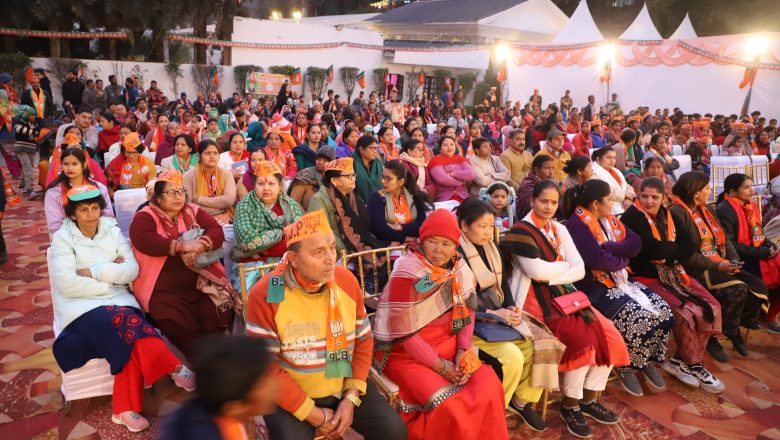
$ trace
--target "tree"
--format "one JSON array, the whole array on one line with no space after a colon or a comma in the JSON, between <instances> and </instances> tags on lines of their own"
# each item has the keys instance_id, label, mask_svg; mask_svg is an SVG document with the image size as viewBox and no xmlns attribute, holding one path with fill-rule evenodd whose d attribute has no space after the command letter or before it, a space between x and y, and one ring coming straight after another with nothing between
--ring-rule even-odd
<instances>
[{"instance_id":1,"label":"tree","mask_svg":"<svg viewBox=\"0 0 780 440\"><path fill-rule=\"evenodd\" d=\"M373 70L373 81L377 90L383 92L385 89L385 76L389 72L387 68L378 68Z\"/></svg>"},{"instance_id":2,"label":"tree","mask_svg":"<svg viewBox=\"0 0 780 440\"><path fill-rule=\"evenodd\" d=\"M247 77L250 72L263 72L263 68L259 66L253 65L238 65L233 67L234 74L234 78L236 83L237 89L243 91L246 89L246 85Z\"/></svg>"},{"instance_id":3,"label":"tree","mask_svg":"<svg viewBox=\"0 0 780 440\"><path fill-rule=\"evenodd\" d=\"M195 85L197 90L205 96L208 97L211 92L216 92L218 88L214 83L214 75L216 70L217 75L221 77L222 68L215 66L193 64L191 67L191 71Z\"/></svg>"},{"instance_id":4,"label":"tree","mask_svg":"<svg viewBox=\"0 0 780 440\"><path fill-rule=\"evenodd\" d=\"M179 64L173 61L169 61L165 66L166 72L173 85L174 92L174 96L179 96L178 87L178 79L183 77L183 72Z\"/></svg>"},{"instance_id":5,"label":"tree","mask_svg":"<svg viewBox=\"0 0 780 440\"><path fill-rule=\"evenodd\" d=\"M452 73L450 70L442 69L437 69L432 72L436 80L436 84L435 91L438 92L442 91L444 87L446 78L452 77ZM434 97L430 96L428 97L432 99Z\"/></svg>"},{"instance_id":6,"label":"tree","mask_svg":"<svg viewBox=\"0 0 780 440\"><path fill-rule=\"evenodd\" d=\"M405 83L406 94L408 97L408 102L412 101L417 91L420 87L418 80L419 74L423 72L422 68L416 71L415 70L417 66L413 66L411 71L406 73L406 85Z\"/></svg>"},{"instance_id":7,"label":"tree","mask_svg":"<svg viewBox=\"0 0 780 440\"><path fill-rule=\"evenodd\" d=\"M477 79L476 73L466 73L458 75L458 84L462 86L463 90L463 95L464 101L468 95L474 87Z\"/></svg>"},{"instance_id":8,"label":"tree","mask_svg":"<svg viewBox=\"0 0 780 440\"><path fill-rule=\"evenodd\" d=\"M319 97L323 97L322 96L328 77L326 68L312 67L307 67L306 76L306 83L310 86L312 95Z\"/></svg>"},{"instance_id":9,"label":"tree","mask_svg":"<svg viewBox=\"0 0 780 440\"><path fill-rule=\"evenodd\" d=\"M0 53L0 72L8 72L13 76L14 84L18 96L21 96L21 93L25 85L25 79L24 75L26 70L30 66L32 61L30 57L22 54L12 54Z\"/></svg>"},{"instance_id":10,"label":"tree","mask_svg":"<svg viewBox=\"0 0 780 440\"><path fill-rule=\"evenodd\" d=\"M61 58L50 58L48 61L48 71L52 74L48 75L52 83L52 88L61 88L68 72L73 71L77 71L80 66L86 68L87 63L80 60ZM119 82L122 83L122 78L118 78Z\"/></svg>"},{"instance_id":11,"label":"tree","mask_svg":"<svg viewBox=\"0 0 780 440\"><path fill-rule=\"evenodd\" d=\"M290 65L276 65L274 66L270 66L269 68L269 72L275 74L279 74L287 76L292 76L293 72L296 68Z\"/></svg>"},{"instance_id":12,"label":"tree","mask_svg":"<svg viewBox=\"0 0 780 440\"><path fill-rule=\"evenodd\" d=\"M357 81L357 76L359 72L359 69L355 67L340 67L340 76L346 92L347 96L347 102L351 104L351 97L354 91Z\"/></svg>"}]
</instances>

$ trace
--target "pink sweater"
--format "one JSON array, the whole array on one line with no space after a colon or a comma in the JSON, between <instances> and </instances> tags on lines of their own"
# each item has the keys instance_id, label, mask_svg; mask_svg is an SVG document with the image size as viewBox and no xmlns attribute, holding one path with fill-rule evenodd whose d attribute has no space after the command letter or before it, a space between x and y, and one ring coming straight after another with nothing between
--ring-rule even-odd
<instances>
[{"instance_id":1,"label":"pink sweater","mask_svg":"<svg viewBox=\"0 0 780 440\"><path fill-rule=\"evenodd\" d=\"M451 200L456 196L465 199L469 197L468 185L475 177L474 170L466 159L461 156L455 156L460 159L450 158L443 158L436 160L442 156L437 156L432 159L429 167L431 178L431 182L426 185L435 192L435 202Z\"/></svg>"}]
</instances>

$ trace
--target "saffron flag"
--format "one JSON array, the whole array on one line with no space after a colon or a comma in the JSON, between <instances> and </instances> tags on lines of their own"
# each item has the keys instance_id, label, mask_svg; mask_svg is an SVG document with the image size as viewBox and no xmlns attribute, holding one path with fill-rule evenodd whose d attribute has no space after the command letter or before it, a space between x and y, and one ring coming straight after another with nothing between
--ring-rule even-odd
<instances>
[{"instance_id":1,"label":"saffron flag","mask_svg":"<svg viewBox=\"0 0 780 440\"><path fill-rule=\"evenodd\" d=\"M386 73L384 76L384 81L386 85L390 85L391 83L391 78L389 73Z\"/></svg>"},{"instance_id":2,"label":"saffron flag","mask_svg":"<svg viewBox=\"0 0 780 440\"><path fill-rule=\"evenodd\" d=\"M333 65L330 65L327 70L327 74L328 82L333 82L334 78L334 70Z\"/></svg>"},{"instance_id":3,"label":"saffron flag","mask_svg":"<svg viewBox=\"0 0 780 440\"><path fill-rule=\"evenodd\" d=\"M357 82L362 89L366 88L365 77L364 71L361 71L357 76L356 78Z\"/></svg>"},{"instance_id":4,"label":"saffron flag","mask_svg":"<svg viewBox=\"0 0 780 440\"><path fill-rule=\"evenodd\" d=\"M600 81L603 82L609 82L611 78L611 66L612 66L611 62L609 62L604 64L601 75L600 76Z\"/></svg>"},{"instance_id":5,"label":"saffron flag","mask_svg":"<svg viewBox=\"0 0 780 440\"><path fill-rule=\"evenodd\" d=\"M298 85L302 84L302 80L301 69L299 68L295 68L292 73L292 77L291 80L293 85Z\"/></svg>"},{"instance_id":6,"label":"saffron flag","mask_svg":"<svg viewBox=\"0 0 780 440\"><path fill-rule=\"evenodd\" d=\"M421 88L424 84L425 80L425 75L423 71L420 71L418 75L418 84Z\"/></svg>"},{"instance_id":7,"label":"saffron flag","mask_svg":"<svg viewBox=\"0 0 780 440\"><path fill-rule=\"evenodd\" d=\"M506 67L504 64L500 69L497 75L497 81L502 82L506 80L507 78L507 74Z\"/></svg>"},{"instance_id":8,"label":"saffron flag","mask_svg":"<svg viewBox=\"0 0 780 440\"><path fill-rule=\"evenodd\" d=\"M35 78L34 75L33 69L31 66L27 68L27 69L24 76L27 83L28 84L32 83L33 79Z\"/></svg>"},{"instance_id":9,"label":"saffron flag","mask_svg":"<svg viewBox=\"0 0 780 440\"><path fill-rule=\"evenodd\" d=\"M739 88L742 89L749 85L752 87L757 73L757 70L755 66L746 67L741 83L739 84Z\"/></svg>"},{"instance_id":10,"label":"saffron flag","mask_svg":"<svg viewBox=\"0 0 780 440\"><path fill-rule=\"evenodd\" d=\"M214 65L212 72L212 81L214 86L217 87L219 86L219 72L217 67L215 66Z\"/></svg>"}]
</instances>

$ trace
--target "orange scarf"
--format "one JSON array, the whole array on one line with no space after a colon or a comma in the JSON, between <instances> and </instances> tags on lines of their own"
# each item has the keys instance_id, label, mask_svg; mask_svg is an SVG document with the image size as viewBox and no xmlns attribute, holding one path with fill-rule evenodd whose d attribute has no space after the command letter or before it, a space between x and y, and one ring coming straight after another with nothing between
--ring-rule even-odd
<instances>
[{"instance_id":1,"label":"orange scarf","mask_svg":"<svg viewBox=\"0 0 780 440\"><path fill-rule=\"evenodd\" d=\"M531 218L533 223L546 237L557 254L556 261L563 261L563 256L561 250L562 243L556 227L553 221L549 220L545 226L539 226L542 224L542 220L537 217L535 213L531 210Z\"/></svg>"},{"instance_id":2,"label":"orange scarf","mask_svg":"<svg viewBox=\"0 0 780 440\"><path fill-rule=\"evenodd\" d=\"M426 275L426 279L421 280L426 286L426 291L442 286L448 280L452 280L452 327L451 334L455 334L461 329L467 326L471 321L468 310L463 297L462 290L457 277L454 271L434 266L428 262L426 258L415 250L413 250L420 261L425 268L430 271L430 275Z\"/></svg>"},{"instance_id":3,"label":"orange scarf","mask_svg":"<svg viewBox=\"0 0 780 440\"><path fill-rule=\"evenodd\" d=\"M755 203L751 201L747 203L726 194L725 200L732 205L736 212L740 209L742 210L749 230L751 243L753 247L760 247L764 242L766 238L763 231L760 212Z\"/></svg>"},{"instance_id":4,"label":"orange scarf","mask_svg":"<svg viewBox=\"0 0 780 440\"><path fill-rule=\"evenodd\" d=\"M404 190L402 189L398 198L391 196L390 197L392 201L394 210L394 219L396 224L408 224L412 222L412 215L410 207L405 195Z\"/></svg>"},{"instance_id":5,"label":"orange scarf","mask_svg":"<svg viewBox=\"0 0 780 440\"><path fill-rule=\"evenodd\" d=\"M156 152L157 149L159 145L163 142L164 138L164 136L162 132L159 128L155 128L155 130L152 135L151 141L149 147L149 151L152 152Z\"/></svg>"},{"instance_id":6,"label":"orange scarf","mask_svg":"<svg viewBox=\"0 0 780 440\"><path fill-rule=\"evenodd\" d=\"M38 117L40 118L44 118L45 102L45 95L42 89L39 88L39 92L40 93L36 94L34 89L30 89L31 96L34 102L34 106Z\"/></svg>"},{"instance_id":7,"label":"orange scarf","mask_svg":"<svg viewBox=\"0 0 780 440\"><path fill-rule=\"evenodd\" d=\"M206 176L205 172L201 166L197 166L196 177L197 193L201 196L214 197L222 195L224 190L224 182L221 174L218 169L214 169L211 176Z\"/></svg>"},{"instance_id":8,"label":"orange scarf","mask_svg":"<svg viewBox=\"0 0 780 440\"><path fill-rule=\"evenodd\" d=\"M615 180L618 185L622 186L623 181L620 176L618 171L613 167L609 167L611 168L605 168Z\"/></svg>"},{"instance_id":9,"label":"orange scarf","mask_svg":"<svg viewBox=\"0 0 780 440\"><path fill-rule=\"evenodd\" d=\"M649 224L654 239L658 241L662 241L662 237L654 220L655 216L650 214L644 210L637 198L634 203L634 207L644 214ZM671 213L667 208L666 211L666 220L667 234L666 241L673 242L676 240L676 230ZM680 274L686 286L690 286L690 279L681 264L676 264L675 268ZM650 261L654 264L664 264L660 261Z\"/></svg>"},{"instance_id":10,"label":"orange scarf","mask_svg":"<svg viewBox=\"0 0 780 440\"><path fill-rule=\"evenodd\" d=\"M329 300L327 318L328 322L326 336L326 363L325 374L326 378L351 377L352 373L351 359L342 317L337 299L337 286L334 278L325 283L329 291ZM267 297L267 303L278 304L285 300L285 271L288 265L287 254L285 254L281 261L270 275ZM321 284L310 283L303 280L290 267L290 271L298 284L304 289L312 290L322 288Z\"/></svg>"},{"instance_id":11,"label":"orange scarf","mask_svg":"<svg viewBox=\"0 0 780 440\"><path fill-rule=\"evenodd\" d=\"M265 153L268 157L268 159L276 164L282 172L282 176L286 176L288 171L284 153L280 150L275 154L270 148L266 148Z\"/></svg>"},{"instance_id":12,"label":"orange scarf","mask_svg":"<svg viewBox=\"0 0 780 440\"><path fill-rule=\"evenodd\" d=\"M607 241L607 237L600 224L597 218L585 208L578 205L574 212L582 222L586 224L596 239L598 244L600 245ZM606 217L607 225L613 232L616 243L625 239L626 235L625 227L617 217L613 216ZM613 288L617 285L611 278L608 272L592 269L590 269L597 281L603 284L608 288Z\"/></svg>"},{"instance_id":13,"label":"orange scarf","mask_svg":"<svg viewBox=\"0 0 780 440\"><path fill-rule=\"evenodd\" d=\"M137 164L133 164L127 157L124 161L121 169L120 178L120 185L131 185L133 178L137 175L145 184L148 180L148 176L150 172L149 164L145 162L144 156L139 156Z\"/></svg>"},{"instance_id":14,"label":"orange scarf","mask_svg":"<svg viewBox=\"0 0 780 440\"><path fill-rule=\"evenodd\" d=\"M705 206L697 206L696 210L692 211L678 196L672 196L672 202L683 207L694 222L696 226L701 239L700 252L702 255L716 262L720 262L725 261L726 249L726 239L725 234L719 223Z\"/></svg>"},{"instance_id":15,"label":"orange scarf","mask_svg":"<svg viewBox=\"0 0 780 440\"><path fill-rule=\"evenodd\" d=\"M393 143L389 147L389 152L385 144L381 143L380 142L380 146L384 154L385 158L385 162L399 158L398 157L398 153L395 148Z\"/></svg>"}]
</instances>

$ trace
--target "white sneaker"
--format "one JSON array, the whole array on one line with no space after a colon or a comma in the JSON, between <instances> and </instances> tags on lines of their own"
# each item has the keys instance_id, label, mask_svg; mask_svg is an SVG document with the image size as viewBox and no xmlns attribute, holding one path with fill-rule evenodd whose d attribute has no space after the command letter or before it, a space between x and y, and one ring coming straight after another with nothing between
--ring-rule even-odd
<instances>
[{"instance_id":1,"label":"white sneaker","mask_svg":"<svg viewBox=\"0 0 780 440\"><path fill-rule=\"evenodd\" d=\"M702 389L710 393L717 394L722 392L726 389L724 384L707 370L704 367L700 362L699 364L691 365L689 369L691 373L699 382Z\"/></svg>"},{"instance_id":2,"label":"white sneaker","mask_svg":"<svg viewBox=\"0 0 780 440\"><path fill-rule=\"evenodd\" d=\"M130 411L126 411L120 414L112 414L112 421L113 423L126 426L130 432L140 432L149 428L149 423L147 419L138 413Z\"/></svg>"},{"instance_id":3,"label":"white sneaker","mask_svg":"<svg viewBox=\"0 0 780 440\"><path fill-rule=\"evenodd\" d=\"M698 388L701 382L692 373L687 365L680 360L672 356L670 359L662 364L662 369L676 378L683 383L694 388Z\"/></svg>"}]
</instances>

